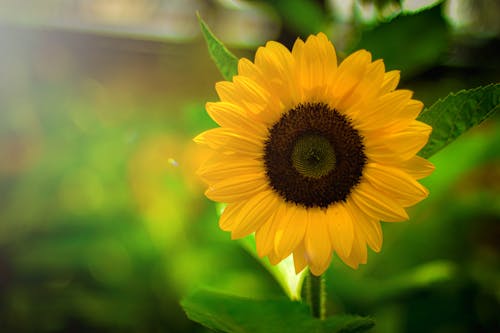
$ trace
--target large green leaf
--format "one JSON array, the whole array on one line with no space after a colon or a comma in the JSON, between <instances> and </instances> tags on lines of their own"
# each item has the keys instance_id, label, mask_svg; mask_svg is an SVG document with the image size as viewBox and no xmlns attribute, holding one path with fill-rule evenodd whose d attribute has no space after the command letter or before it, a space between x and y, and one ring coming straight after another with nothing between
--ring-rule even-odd
<instances>
[{"instance_id":1,"label":"large green leaf","mask_svg":"<svg viewBox=\"0 0 500 333\"><path fill-rule=\"evenodd\" d=\"M391 21L387 23L383 23L371 30L363 32L362 37L354 49L365 49L369 51L373 54L374 59L382 58L387 68L391 70L396 69L402 70L402 75L407 76L420 71L436 63L447 48L449 35L446 23L441 14L441 6L436 6L432 8L412 15L399 15Z\"/></svg>"},{"instance_id":2,"label":"large green leaf","mask_svg":"<svg viewBox=\"0 0 500 333\"><path fill-rule=\"evenodd\" d=\"M271 333L275 332L300 333L312 332L321 333L333 333L337 332L348 333L362 332L372 327L374 323L371 319L350 315L336 315L321 321L311 316L307 305L299 302L292 302L286 299L266 300L258 300L233 296L205 290L200 290L182 300L181 304L190 319L219 332L256 333Z\"/></svg>"},{"instance_id":3,"label":"large green leaf","mask_svg":"<svg viewBox=\"0 0 500 333\"><path fill-rule=\"evenodd\" d=\"M207 44L209 53L225 80L232 81L232 77L237 74L238 58L228 50L222 42L218 39L214 35L200 16L198 14L198 19L201 29L202 33Z\"/></svg>"},{"instance_id":4,"label":"large green leaf","mask_svg":"<svg viewBox=\"0 0 500 333\"><path fill-rule=\"evenodd\" d=\"M479 124L499 110L500 94L500 84L492 84L490 85L469 90L463 90L457 93L453 93L444 98L439 100L421 114L418 119L432 126L433 130L427 145L420 151L419 155L426 158L430 157L453 141L460 135L472 127Z\"/></svg>"}]
</instances>

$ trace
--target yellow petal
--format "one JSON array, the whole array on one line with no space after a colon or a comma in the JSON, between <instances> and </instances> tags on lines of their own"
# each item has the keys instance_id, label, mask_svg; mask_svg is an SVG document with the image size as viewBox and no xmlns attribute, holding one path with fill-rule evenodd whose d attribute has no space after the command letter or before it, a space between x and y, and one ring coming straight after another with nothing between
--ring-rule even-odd
<instances>
[{"instance_id":1,"label":"yellow petal","mask_svg":"<svg viewBox=\"0 0 500 333\"><path fill-rule=\"evenodd\" d=\"M232 231L239 222L239 221L236 217L243 206L244 206L245 202L238 202L236 203L228 204L225 208L220 218L219 222L219 226L222 230L227 231Z\"/></svg>"},{"instance_id":2,"label":"yellow petal","mask_svg":"<svg viewBox=\"0 0 500 333\"><path fill-rule=\"evenodd\" d=\"M337 65L337 58L335 49L333 44L329 40L327 36L321 32L316 35L315 45L317 48L316 53L322 64L323 70L327 73L331 73L336 69ZM307 42L306 40L306 48L307 46Z\"/></svg>"},{"instance_id":3,"label":"yellow petal","mask_svg":"<svg viewBox=\"0 0 500 333\"><path fill-rule=\"evenodd\" d=\"M370 104L361 106L362 108L355 117L356 127L361 130L367 131L371 131L386 127L389 123L401 120L401 117L407 120L407 124L411 121L410 117L402 112L408 104L412 96L412 92L408 90L398 90L393 92L383 95Z\"/></svg>"},{"instance_id":4,"label":"yellow petal","mask_svg":"<svg viewBox=\"0 0 500 333\"><path fill-rule=\"evenodd\" d=\"M420 149L421 150L427 142L432 129L430 126L421 122L414 120L410 124L406 129L398 132L380 133L376 135L373 133L367 134L367 132L362 133L366 136L365 144L366 148L365 153L368 158L374 161L384 164L400 163L414 157Z\"/></svg>"},{"instance_id":5,"label":"yellow petal","mask_svg":"<svg viewBox=\"0 0 500 333\"><path fill-rule=\"evenodd\" d=\"M261 69L252 62L245 58L241 58L238 63L238 71L239 75L248 77L256 82L260 85L269 89L268 80L265 76Z\"/></svg>"},{"instance_id":6,"label":"yellow petal","mask_svg":"<svg viewBox=\"0 0 500 333\"><path fill-rule=\"evenodd\" d=\"M247 106L247 110L254 113L258 113L263 107L267 106L269 100L270 94L267 90L263 88L253 80L245 76L237 75L233 79L240 103L243 102L243 105Z\"/></svg>"},{"instance_id":7,"label":"yellow petal","mask_svg":"<svg viewBox=\"0 0 500 333\"><path fill-rule=\"evenodd\" d=\"M299 80L305 90L309 100L314 100L319 97L323 97L331 77L334 73L337 66L337 62L335 50L332 44L324 34L320 33L321 34L309 36L305 43L298 39L294 45L292 53L296 61ZM315 96L314 89L317 89L320 94Z\"/></svg>"},{"instance_id":8,"label":"yellow petal","mask_svg":"<svg viewBox=\"0 0 500 333\"><path fill-rule=\"evenodd\" d=\"M309 269L313 275L319 276L324 273L325 273L328 268L329 265L330 267L330 262L332 258L330 252L330 257L326 263L320 265L314 262L311 262L309 265Z\"/></svg>"},{"instance_id":9,"label":"yellow petal","mask_svg":"<svg viewBox=\"0 0 500 333\"><path fill-rule=\"evenodd\" d=\"M384 77L385 67L383 61L379 59L368 65L362 78L349 95L344 99L343 104L338 106L341 109L352 118L356 117L360 110L361 109L366 109L366 101L369 101L375 98L378 94ZM359 108L354 107L357 105L363 105Z\"/></svg>"},{"instance_id":10,"label":"yellow petal","mask_svg":"<svg viewBox=\"0 0 500 333\"><path fill-rule=\"evenodd\" d=\"M295 60L296 68L298 77L300 81L304 80L308 81L309 77L307 60L305 53L305 43L299 37L295 42L292 49L292 55ZM302 84L308 86L310 82L299 82Z\"/></svg>"},{"instance_id":11,"label":"yellow petal","mask_svg":"<svg viewBox=\"0 0 500 333\"><path fill-rule=\"evenodd\" d=\"M339 256L344 258L349 256L352 249L352 245L354 237L353 222L343 203L339 203L328 209L327 213L328 217L328 229L330 238L333 248Z\"/></svg>"},{"instance_id":12,"label":"yellow petal","mask_svg":"<svg viewBox=\"0 0 500 333\"><path fill-rule=\"evenodd\" d=\"M240 107L247 112L249 117L253 116L260 120L270 117L276 118L276 116L282 108L281 103L277 102L275 96L271 95L269 88L264 88L250 78L242 75L233 76L233 82L223 81L216 83L216 90L222 102L227 102Z\"/></svg>"},{"instance_id":13,"label":"yellow petal","mask_svg":"<svg viewBox=\"0 0 500 333\"><path fill-rule=\"evenodd\" d=\"M350 94L354 90L356 86L363 78L368 66L371 62L371 54L365 50L359 50L346 58L339 66L334 77L331 86L329 101L331 101L331 106L340 108L341 110L345 109L342 100Z\"/></svg>"},{"instance_id":14,"label":"yellow petal","mask_svg":"<svg viewBox=\"0 0 500 333\"><path fill-rule=\"evenodd\" d=\"M288 77L288 73L292 72L295 64L294 60L289 50L283 45L277 42L273 41L267 42L265 47L259 47L256 53L255 60L255 64L261 69L263 74L267 77L272 79L271 74L281 74L280 78Z\"/></svg>"},{"instance_id":15,"label":"yellow petal","mask_svg":"<svg viewBox=\"0 0 500 333\"><path fill-rule=\"evenodd\" d=\"M234 202L247 199L256 194L266 189L268 187L264 172L255 174L247 174L225 179L210 185L205 194L208 198L214 201L231 203Z\"/></svg>"},{"instance_id":16,"label":"yellow petal","mask_svg":"<svg viewBox=\"0 0 500 333\"><path fill-rule=\"evenodd\" d=\"M236 218L240 221L232 231L232 239L238 239L249 235L261 227L272 215L278 204L275 193L270 190L258 193L249 199L241 209Z\"/></svg>"},{"instance_id":17,"label":"yellow petal","mask_svg":"<svg viewBox=\"0 0 500 333\"><path fill-rule=\"evenodd\" d=\"M258 137L265 137L267 134L267 129L265 125L250 118L244 110L240 106L226 102L209 102L205 104L207 112L213 120L222 127L226 127L240 131L244 131L247 133L251 133Z\"/></svg>"},{"instance_id":18,"label":"yellow petal","mask_svg":"<svg viewBox=\"0 0 500 333\"><path fill-rule=\"evenodd\" d=\"M387 72L384 76L384 80L380 91L381 94L390 92L395 90L399 82L400 78L400 71L396 70L395 70Z\"/></svg>"},{"instance_id":19,"label":"yellow petal","mask_svg":"<svg viewBox=\"0 0 500 333\"><path fill-rule=\"evenodd\" d=\"M405 207L411 206L427 197L428 195L428 190L410 176L402 171L393 167L383 165L375 163L368 163L365 167L363 174L366 180L377 190L394 199L396 202Z\"/></svg>"},{"instance_id":20,"label":"yellow petal","mask_svg":"<svg viewBox=\"0 0 500 333\"><path fill-rule=\"evenodd\" d=\"M375 252L380 252L382 245L383 240L383 236L381 226L379 221L370 217L363 212L353 201L347 203L348 210L350 214L353 218L358 234L362 237Z\"/></svg>"},{"instance_id":21,"label":"yellow petal","mask_svg":"<svg viewBox=\"0 0 500 333\"><path fill-rule=\"evenodd\" d=\"M279 258L273 250L272 252L268 254L268 257L269 261L272 265L276 265L285 258Z\"/></svg>"},{"instance_id":22,"label":"yellow petal","mask_svg":"<svg viewBox=\"0 0 500 333\"><path fill-rule=\"evenodd\" d=\"M247 158L241 158L237 159L231 158L224 158L226 155L222 155L216 162L212 161L207 161L197 170L197 175L208 183L214 183L233 177L249 174L258 174L264 170L263 162L258 160Z\"/></svg>"},{"instance_id":23,"label":"yellow petal","mask_svg":"<svg viewBox=\"0 0 500 333\"><path fill-rule=\"evenodd\" d=\"M435 168L433 164L427 160L419 156L414 156L414 157L402 163L397 165L397 167L402 169L403 171L407 173L412 177L416 179L420 179L424 178L428 176L433 172Z\"/></svg>"},{"instance_id":24,"label":"yellow petal","mask_svg":"<svg viewBox=\"0 0 500 333\"><path fill-rule=\"evenodd\" d=\"M274 220L282 218L283 211L282 207L286 205L280 204L276 210L260 228L256 231L255 236L257 253L261 258L270 254L274 249L274 242L276 234L276 228L278 223Z\"/></svg>"},{"instance_id":25,"label":"yellow petal","mask_svg":"<svg viewBox=\"0 0 500 333\"><path fill-rule=\"evenodd\" d=\"M268 80L268 84L271 86L273 91L282 101L287 103L284 107L288 109L298 104L300 96L297 80L295 61L288 49L281 44L273 41L270 41L263 47L258 48L255 58L255 64L262 72Z\"/></svg>"},{"instance_id":26,"label":"yellow petal","mask_svg":"<svg viewBox=\"0 0 500 333\"><path fill-rule=\"evenodd\" d=\"M353 200L357 207L358 207L366 214L374 219L392 222L407 220L408 216L405 210L393 200L375 189L367 181L363 181L352 192L348 200Z\"/></svg>"},{"instance_id":27,"label":"yellow petal","mask_svg":"<svg viewBox=\"0 0 500 333\"><path fill-rule=\"evenodd\" d=\"M394 124L402 120L400 119L408 119L415 120L422 110L424 105L421 101L410 99L412 100L409 100L406 106L398 112L398 110L397 109L394 113L394 117L396 120L395 119ZM393 124L389 123L388 125L389 127Z\"/></svg>"},{"instance_id":28,"label":"yellow petal","mask_svg":"<svg viewBox=\"0 0 500 333\"><path fill-rule=\"evenodd\" d=\"M418 121L412 121L408 127L403 131L393 133L383 137L385 145L398 154L402 160L407 160L415 156L417 152L423 148L427 142L432 129L429 125Z\"/></svg>"},{"instance_id":29,"label":"yellow petal","mask_svg":"<svg viewBox=\"0 0 500 333\"><path fill-rule=\"evenodd\" d=\"M296 274L299 274L307 265L307 259L305 249L303 242L296 247L296 248L293 253L294 266Z\"/></svg>"},{"instance_id":30,"label":"yellow petal","mask_svg":"<svg viewBox=\"0 0 500 333\"><path fill-rule=\"evenodd\" d=\"M374 252L380 252L382 246L383 240L383 235L380 223L381 222L373 219L368 219L361 229L366 239L367 243Z\"/></svg>"},{"instance_id":31,"label":"yellow petal","mask_svg":"<svg viewBox=\"0 0 500 333\"><path fill-rule=\"evenodd\" d=\"M390 118L383 122L378 122L379 128L378 126L377 131L381 131L387 133L397 132L405 129L409 127L418 116L423 108L423 103L419 101L410 99L403 108L395 108L392 110ZM376 126L371 127L375 128Z\"/></svg>"},{"instance_id":32,"label":"yellow petal","mask_svg":"<svg viewBox=\"0 0 500 333\"><path fill-rule=\"evenodd\" d=\"M257 101L263 103L267 102L270 93L250 78L242 75L237 75L233 77L233 82L225 81L217 82L215 87L221 101L228 102L236 105L240 105L241 101L244 100L248 102Z\"/></svg>"},{"instance_id":33,"label":"yellow petal","mask_svg":"<svg viewBox=\"0 0 500 333\"><path fill-rule=\"evenodd\" d=\"M294 204L287 204L286 213L279 223L277 227L275 242L275 251L278 256L283 259L292 253L292 252L297 246L303 240L307 225L307 212L305 209Z\"/></svg>"},{"instance_id":34,"label":"yellow petal","mask_svg":"<svg viewBox=\"0 0 500 333\"><path fill-rule=\"evenodd\" d=\"M360 231L355 231L355 235L353 243L353 247L350 256L347 258L341 258L347 265L354 269L358 268L359 264L366 264L367 260L367 256L366 241L364 240L362 235L360 235Z\"/></svg>"},{"instance_id":35,"label":"yellow petal","mask_svg":"<svg viewBox=\"0 0 500 333\"><path fill-rule=\"evenodd\" d=\"M204 144L212 149L227 153L240 153L247 154L259 157L263 154L263 143L266 139L250 135L243 135L230 129L220 127L205 131L194 138L195 143Z\"/></svg>"},{"instance_id":36,"label":"yellow petal","mask_svg":"<svg viewBox=\"0 0 500 333\"><path fill-rule=\"evenodd\" d=\"M326 215L320 210L311 209L309 212L309 221L304 241L307 257L308 258L311 272L315 275L320 275L327 269L331 259L332 249L327 224L328 226L328 220Z\"/></svg>"}]
</instances>

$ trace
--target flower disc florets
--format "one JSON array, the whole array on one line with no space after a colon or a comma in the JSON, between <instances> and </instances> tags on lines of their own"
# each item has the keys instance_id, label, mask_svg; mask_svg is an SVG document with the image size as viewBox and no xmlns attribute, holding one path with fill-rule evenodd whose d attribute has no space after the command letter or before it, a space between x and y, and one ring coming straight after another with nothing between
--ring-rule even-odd
<instances>
[{"instance_id":1,"label":"flower disc florets","mask_svg":"<svg viewBox=\"0 0 500 333\"><path fill-rule=\"evenodd\" d=\"M286 201L309 208L317 207L325 208L339 201L345 201L353 188L359 183L366 160L364 153L362 139L346 117L323 103L308 103L299 105L293 109L283 114L279 121L269 130L269 138L265 143L264 154L265 168L271 187Z\"/></svg>"}]
</instances>

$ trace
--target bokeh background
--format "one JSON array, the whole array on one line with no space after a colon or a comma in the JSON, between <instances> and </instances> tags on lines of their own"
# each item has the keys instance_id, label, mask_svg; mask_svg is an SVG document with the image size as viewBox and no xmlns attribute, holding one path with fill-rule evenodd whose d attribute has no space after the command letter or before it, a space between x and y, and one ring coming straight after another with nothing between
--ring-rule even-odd
<instances>
[{"instance_id":1,"label":"bokeh background","mask_svg":"<svg viewBox=\"0 0 500 333\"><path fill-rule=\"evenodd\" d=\"M203 186L193 173L206 154L190 140L199 132L214 125L204 112L204 102L216 99L214 83L222 79L209 57L196 20L196 10L237 55L252 59L256 48L272 38L290 46L297 37L324 30L336 44L340 57L361 46L372 50L375 57L384 57L388 69L403 69L401 87L410 88L427 106L451 92L499 81L499 2L492 0L450 0L426 10L440 1L342 0L313 1L140 0L0 0L0 332L208 332L186 318L178 302L182 296L201 286L239 295L267 298L283 297L283 292L264 267L217 226L218 207L203 197ZM432 158L437 171L423 183L432 190L429 199L410 210L411 222L383 225L385 241L381 254L369 253L369 263L354 272L335 258L327 274L330 311L371 315L378 323L372 332L500 332L500 226L499 120L497 116L468 133ZM398 14L405 16L388 22Z\"/></svg>"}]
</instances>

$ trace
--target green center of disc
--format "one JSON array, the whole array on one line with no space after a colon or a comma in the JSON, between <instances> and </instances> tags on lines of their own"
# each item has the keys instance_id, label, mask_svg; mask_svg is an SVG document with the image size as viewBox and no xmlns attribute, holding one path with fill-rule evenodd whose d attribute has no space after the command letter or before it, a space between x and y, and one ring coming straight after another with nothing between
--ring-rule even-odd
<instances>
[{"instance_id":1,"label":"green center of disc","mask_svg":"<svg viewBox=\"0 0 500 333\"><path fill-rule=\"evenodd\" d=\"M313 134L305 134L297 139L293 148L291 159L294 167L302 176L317 179L326 175L335 168L336 159L334 150L329 140L321 135Z\"/></svg>"}]
</instances>

